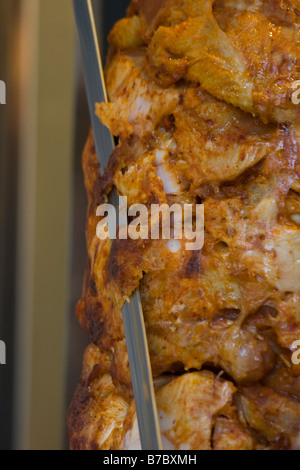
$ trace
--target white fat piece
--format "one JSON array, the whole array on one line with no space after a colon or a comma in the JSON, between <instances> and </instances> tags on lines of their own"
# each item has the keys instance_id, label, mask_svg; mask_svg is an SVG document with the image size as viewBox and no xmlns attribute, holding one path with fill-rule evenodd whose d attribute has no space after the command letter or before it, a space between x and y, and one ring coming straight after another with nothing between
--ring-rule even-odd
<instances>
[{"instance_id":1,"label":"white fat piece","mask_svg":"<svg viewBox=\"0 0 300 470\"><path fill-rule=\"evenodd\" d=\"M124 450L142 450L139 431L137 417L134 418L134 419L132 428L126 433L125 437Z\"/></svg>"},{"instance_id":2,"label":"white fat piece","mask_svg":"<svg viewBox=\"0 0 300 470\"><path fill-rule=\"evenodd\" d=\"M174 427L174 420L172 417L168 417L162 410L158 410L159 424L160 426L163 450L176 450L174 446L170 441L163 433L169 431ZM127 432L125 437L124 450L141 450L141 443L139 433L137 417L135 416L133 423L132 429ZM190 446L187 444L180 444L180 450L190 450Z\"/></svg>"},{"instance_id":3,"label":"white fat piece","mask_svg":"<svg viewBox=\"0 0 300 470\"><path fill-rule=\"evenodd\" d=\"M168 250L172 253L178 253L180 251L181 247L181 242L179 240L175 240L171 239L173 240L168 240L166 243Z\"/></svg>"},{"instance_id":4,"label":"white fat piece","mask_svg":"<svg viewBox=\"0 0 300 470\"><path fill-rule=\"evenodd\" d=\"M180 194L182 191L181 187L175 175L170 171L170 167L169 163L167 159L169 155L169 151L176 149L176 144L171 138L165 142L163 144L160 148L156 149L155 154L155 164L157 168L157 174L163 183L164 190L167 195L176 194Z\"/></svg>"}]
</instances>

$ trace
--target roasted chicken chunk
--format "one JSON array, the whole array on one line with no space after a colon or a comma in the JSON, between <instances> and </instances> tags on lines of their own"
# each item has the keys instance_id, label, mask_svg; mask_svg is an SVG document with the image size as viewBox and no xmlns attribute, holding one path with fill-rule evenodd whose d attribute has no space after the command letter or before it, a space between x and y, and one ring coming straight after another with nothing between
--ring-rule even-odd
<instances>
[{"instance_id":1,"label":"roasted chicken chunk","mask_svg":"<svg viewBox=\"0 0 300 470\"><path fill-rule=\"evenodd\" d=\"M126 18L116 24L109 37L111 46L106 69L106 79L110 103L96 103L96 113L119 141L101 177L91 132L83 156L83 166L88 197L87 238L88 259L82 297L78 304L77 315L81 325L89 334L92 343L86 352L82 376L69 413L70 444L73 449L134 449L140 446L121 309L136 288L140 289L164 445L164 449L226 449L230 450L279 449L300 449L300 365L293 358L296 342L300 340L300 107L292 99L295 82L300 79L300 3L295 0L152 0L132 0ZM97 206L106 201L113 186L131 204L144 204L148 209L153 204L204 205L204 245L200 250L187 250L185 240L143 239L100 240L97 235Z\"/></svg>"}]
</instances>

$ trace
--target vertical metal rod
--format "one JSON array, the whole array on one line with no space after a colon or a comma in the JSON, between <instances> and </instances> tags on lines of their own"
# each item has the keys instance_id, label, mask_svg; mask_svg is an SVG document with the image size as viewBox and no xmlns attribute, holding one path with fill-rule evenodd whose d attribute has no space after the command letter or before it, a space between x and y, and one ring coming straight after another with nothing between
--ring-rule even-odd
<instances>
[{"instance_id":1,"label":"vertical metal rod","mask_svg":"<svg viewBox=\"0 0 300 470\"><path fill-rule=\"evenodd\" d=\"M146 450L161 450L162 447L151 367L141 301L138 289L132 296L129 303L125 303L122 312L129 360L138 421L142 448ZM95 103L107 101L107 96L100 52L91 0L73 0L76 21L81 48L86 86L97 155L101 170L103 171L114 148L113 138L109 130L103 126L95 115ZM112 200L117 208L118 205L116 190L112 192Z\"/></svg>"}]
</instances>

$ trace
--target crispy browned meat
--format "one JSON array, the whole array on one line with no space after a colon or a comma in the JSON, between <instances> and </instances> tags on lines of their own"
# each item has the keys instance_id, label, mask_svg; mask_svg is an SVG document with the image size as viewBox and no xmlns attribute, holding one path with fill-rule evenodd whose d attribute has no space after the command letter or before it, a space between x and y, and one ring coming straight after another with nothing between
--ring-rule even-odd
<instances>
[{"instance_id":1,"label":"crispy browned meat","mask_svg":"<svg viewBox=\"0 0 300 470\"><path fill-rule=\"evenodd\" d=\"M291 99L292 90L291 85L300 75L300 54L299 50L300 38L299 1L259 0L242 0L238 1L224 0L171 0L157 3L150 13L144 2L135 2L142 15L142 36L146 42L150 42L148 52L149 63L154 77L162 84L167 86L183 78L194 83L201 83L203 88L217 97L259 117L265 122L272 120L277 122L294 121L299 120L299 109L292 104Z\"/></svg>"},{"instance_id":2,"label":"crispy browned meat","mask_svg":"<svg viewBox=\"0 0 300 470\"><path fill-rule=\"evenodd\" d=\"M231 382L209 371L203 371L177 375L163 376L155 380L156 396L164 449L183 450L197 449L202 450L230 450L299 449L299 425L300 402L288 393L259 385L242 386L237 389ZM128 388L111 376L111 362L108 354L102 352L94 345L90 345L86 350L82 375L69 412L70 447L75 450L83 450L140 449L140 444L134 402ZM297 380L287 368L282 368L265 380L273 387L280 388L280 380L276 380L275 375L285 379L290 385Z\"/></svg>"},{"instance_id":3,"label":"crispy browned meat","mask_svg":"<svg viewBox=\"0 0 300 470\"><path fill-rule=\"evenodd\" d=\"M120 140L102 177L99 173L92 133L89 137L83 156L83 166L89 202L87 225L88 259L82 298L77 309L79 321L94 343L86 353L82 377L70 411L69 419L71 447L76 448L122 449L138 447L139 443L121 308L136 288L140 289L165 446L177 449L299 449L300 407L299 365L292 364L293 343L300 338L300 109L291 101L292 83L299 75L300 6L298 1L256 0L181 1L177 0L155 1L136 0L131 3L127 17L116 25L110 35L111 49L106 74L110 104L97 104L96 110L100 118ZM205 243L201 251L186 251L185 241L145 240L98 240L96 233L96 207L105 201L113 184L120 194L128 197L128 204L205 203Z\"/></svg>"},{"instance_id":4,"label":"crispy browned meat","mask_svg":"<svg viewBox=\"0 0 300 470\"><path fill-rule=\"evenodd\" d=\"M178 377L172 376L162 378L155 383L159 418L164 448L178 450L191 449L210 450L211 446L212 434L217 448L238 448L243 447L254 448L254 442L247 430L238 420L236 411L232 404L236 389L231 382L226 381L210 372L205 371L186 374ZM90 345L85 354L84 367L80 383L70 410L69 424L71 449L104 449L120 448L131 449L140 447L137 429L137 422L133 399L127 394L127 389L111 377L109 370L110 366L108 355L100 353L99 349ZM221 431L226 426L230 426L230 442L225 443L226 438Z\"/></svg>"}]
</instances>

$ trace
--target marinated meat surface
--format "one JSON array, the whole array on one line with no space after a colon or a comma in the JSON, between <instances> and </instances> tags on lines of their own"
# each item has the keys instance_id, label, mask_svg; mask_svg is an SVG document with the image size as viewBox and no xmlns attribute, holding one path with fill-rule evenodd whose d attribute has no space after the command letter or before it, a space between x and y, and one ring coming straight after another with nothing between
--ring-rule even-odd
<instances>
[{"instance_id":1,"label":"marinated meat surface","mask_svg":"<svg viewBox=\"0 0 300 470\"><path fill-rule=\"evenodd\" d=\"M300 404L299 365L292 363L295 341L300 340L300 107L292 103L293 83L300 78L300 2L295 0L201 0L133 0L126 18L117 23L110 34L111 49L105 71L110 103L97 103L96 112L101 120L120 141L101 177L91 132L82 159L88 197L87 238L88 257L82 298L78 304L77 315L82 327L89 333L92 343L86 352L82 376L69 413L70 444L73 449L131 449L140 447L121 310L136 288L140 289L156 390L164 447L175 449L300 449ZM205 220L204 247L200 250L186 250L186 240L100 240L97 236L97 207L106 201L113 185L129 204L145 204L149 209L152 204L204 204Z\"/></svg>"}]
</instances>

